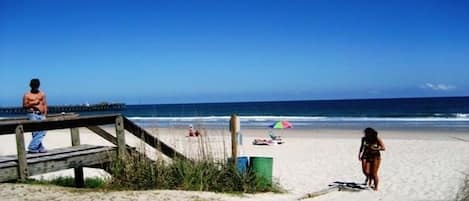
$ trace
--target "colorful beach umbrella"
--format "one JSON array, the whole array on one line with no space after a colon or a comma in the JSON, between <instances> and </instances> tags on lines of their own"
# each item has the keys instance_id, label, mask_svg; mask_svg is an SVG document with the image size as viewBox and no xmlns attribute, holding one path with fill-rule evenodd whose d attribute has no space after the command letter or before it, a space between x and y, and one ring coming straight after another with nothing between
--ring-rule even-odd
<instances>
[{"instance_id":1,"label":"colorful beach umbrella","mask_svg":"<svg viewBox=\"0 0 469 201\"><path fill-rule=\"evenodd\" d=\"M271 128L280 129L292 128L293 127L291 123L287 121L283 120L284 121L278 121L273 124L270 126Z\"/></svg>"}]
</instances>

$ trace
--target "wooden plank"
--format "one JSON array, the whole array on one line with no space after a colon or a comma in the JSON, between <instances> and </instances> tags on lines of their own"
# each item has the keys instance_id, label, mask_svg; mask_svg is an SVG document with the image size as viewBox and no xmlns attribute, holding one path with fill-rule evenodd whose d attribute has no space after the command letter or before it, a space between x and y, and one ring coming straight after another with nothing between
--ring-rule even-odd
<instances>
[{"instance_id":1,"label":"wooden plank","mask_svg":"<svg viewBox=\"0 0 469 201\"><path fill-rule=\"evenodd\" d=\"M119 115L113 114L111 115L107 115L87 116L59 119L48 119L41 121L20 121L4 123L0 123L0 135L9 134L15 133L16 126L23 125L24 132L29 132L43 130L49 130L69 128L80 127L93 126L111 124L115 124L115 118Z\"/></svg>"},{"instance_id":2,"label":"wooden plank","mask_svg":"<svg viewBox=\"0 0 469 201\"><path fill-rule=\"evenodd\" d=\"M95 153L104 151L115 150L115 148L113 147L109 147L95 146L90 149L88 149L76 150L72 152L67 152L59 153L52 155L46 155L41 157L37 157L29 158L27 161L28 165L32 164L30 163L35 163L42 162L50 160L60 160L64 158L73 157L85 154ZM3 169L11 167L15 167L18 165L18 161L6 161L8 162L0 163L0 169Z\"/></svg>"},{"instance_id":3,"label":"wooden plank","mask_svg":"<svg viewBox=\"0 0 469 201\"><path fill-rule=\"evenodd\" d=\"M149 145L163 153L165 155L171 158L188 159L188 158L160 140L149 133L145 130L134 123L125 117L123 117L124 121L124 128L138 138L142 139L145 143Z\"/></svg>"},{"instance_id":4,"label":"wooden plank","mask_svg":"<svg viewBox=\"0 0 469 201\"><path fill-rule=\"evenodd\" d=\"M57 160L61 160L65 158L75 157L83 155L91 154L101 152L103 152L115 150L115 148L113 147L98 147L94 149L92 149L79 151L61 154L54 155L37 158L30 159L28 160L28 164L37 163L41 162ZM81 166L73 165L73 163L70 167L79 167Z\"/></svg>"},{"instance_id":5,"label":"wooden plank","mask_svg":"<svg viewBox=\"0 0 469 201\"><path fill-rule=\"evenodd\" d=\"M125 136L125 132L124 125L123 116L117 116L115 119L115 125L117 141L118 151L118 156L121 158L125 156L126 154L126 147Z\"/></svg>"},{"instance_id":6,"label":"wooden plank","mask_svg":"<svg viewBox=\"0 0 469 201\"><path fill-rule=\"evenodd\" d=\"M0 182L10 181L14 181L17 180L18 176L18 170L16 166L12 166L14 167L3 168L5 169L0 169Z\"/></svg>"},{"instance_id":7,"label":"wooden plank","mask_svg":"<svg viewBox=\"0 0 469 201\"><path fill-rule=\"evenodd\" d=\"M28 175L28 170L26 152L24 138L24 134L22 125L18 125L16 129L16 141L17 147L18 167L18 180L22 182L24 182L26 179Z\"/></svg>"},{"instance_id":8,"label":"wooden plank","mask_svg":"<svg viewBox=\"0 0 469 201\"><path fill-rule=\"evenodd\" d=\"M83 187L84 187L84 177L83 168L81 167L76 167L78 168L74 168L74 174L75 182L75 186L80 188ZM80 141L79 128L71 128L71 136L72 146L78 146L80 145Z\"/></svg>"},{"instance_id":9,"label":"wooden plank","mask_svg":"<svg viewBox=\"0 0 469 201\"><path fill-rule=\"evenodd\" d=\"M81 151L87 150L100 148L105 146L90 145L85 145L87 144L83 145L72 147L63 148L47 150L49 151L47 153L43 153L27 154L26 156L28 160L35 158L40 158L40 157L56 155ZM0 168L5 166L8 162L14 162L16 163L18 159L16 155L10 155L6 156L3 156L0 160Z\"/></svg>"},{"instance_id":10,"label":"wooden plank","mask_svg":"<svg viewBox=\"0 0 469 201\"><path fill-rule=\"evenodd\" d=\"M3 155L5 156L0 156L0 163L3 161L17 160L17 155L5 155L7 156Z\"/></svg>"},{"instance_id":11,"label":"wooden plank","mask_svg":"<svg viewBox=\"0 0 469 201\"><path fill-rule=\"evenodd\" d=\"M63 113L58 113L56 114L48 114L46 117L46 119L50 119L65 118L71 118L78 117L79 115L75 113L67 113L61 114ZM10 118L0 119L0 123L15 123L19 121L25 121L29 120L27 116L24 116L20 117L14 117Z\"/></svg>"},{"instance_id":12,"label":"wooden plank","mask_svg":"<svg viewBox=\"0 0 469 201\"><path fill-rule=\"evenodd\" d=\"M89 126L85 127L87 128L100 136L106 140L110 142L115 145L117 145L117 138L115 137L111 134L101 128L97 126Z\"/></svg>"},{"instance_id":13,"label":"wooden plank","mask_svg":"<svg viewBox=\"0 0 469 201\"><path fill-rule=\"evenodd\" d=\"M78 153L74 155L68 155L61 158L57 156L54 158L40 159L42 160L37 159L29 164L29 174L32 176L45 173L61 170L78 167L98 167L103 164L106 164L112 161L117 151L114 148L108 147L98 149L94 150L89 150ZM15 180L18 176L18 171L11 171L16 169L16 167L10 167L6 168L0 168L0 182Z\"/></svg>"},{"instance_id":14,"label":"wooden plank","mask_svg":"<svg viewBox=\"0 0 469 201\"><path fill-rule=\"evenodd\" d=\"M90 130L102 137L106 140L117 146L117 138L115 137L111 134L106 131L98 126L88 126L90 127L86 127ZM127 150L135 150L135 147L132 147L128 145L126 145Z\"/></svg>"}]
</instances>

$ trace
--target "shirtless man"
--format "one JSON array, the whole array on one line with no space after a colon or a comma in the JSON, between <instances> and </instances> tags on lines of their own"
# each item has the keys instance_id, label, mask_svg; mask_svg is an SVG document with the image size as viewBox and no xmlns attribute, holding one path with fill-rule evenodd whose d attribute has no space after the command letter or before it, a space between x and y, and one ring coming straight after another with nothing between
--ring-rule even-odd
<instances>
[{"instance_id":1,"label":"shirtless man","mask_svg":"<svg viewBox=\"0 0 469 201\"><path fill-rule=\"evenodd\" d=\"M23 108L25 108L28 113L28 118L31 120L44 120L47 114L47 106L46 97L44 93L39 90L40 83L39 79L31 79L30 84L31 90L23 95ZM46 151L45 147L43 146L42 141L45 136L46 132L44 131L36 131L32 133L32 139L28 147L28 153L45 153Z\"/></svg>"}]
</instances>

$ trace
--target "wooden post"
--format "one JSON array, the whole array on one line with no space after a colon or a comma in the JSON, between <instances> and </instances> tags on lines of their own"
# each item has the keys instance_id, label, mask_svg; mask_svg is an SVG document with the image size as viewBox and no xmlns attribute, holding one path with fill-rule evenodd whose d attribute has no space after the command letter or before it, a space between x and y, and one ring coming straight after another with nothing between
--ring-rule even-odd
<instances>
[{"instance_id":1,"label":"wooden post","mask_svg":"<svg viewBox=\"0 0 469 201\"><path fill-rule=\"evenodd\" d=\"M24 182L28 176L27 158L25 146L24 137L23 127L22 125L18 125L15 130L16 136L17 151L18 165L18 179L20 182Z\"/></svg>"},{"instance_id":2,"label":"wooden post","mask_svg":"<svg viewBox=\"0 0 469 201\"><path fill-rule=\"evenodd\" d=\"M80 139L79 132L79 128L71 128L71 134L72 146L76 146L80 145Z\"/></svg>"},{"instance_id":3,"label":"wooden post","mask_svg":"<svg viewBox=\"0 0 469 201\"><path fill-rule=\"evenodd\" d=\"M230 123L231 139L232 157L233 163L236 168L237 165L237 135L238 129L237 131L238 125L238 117L234 114L232 115L231 116Z\"/></svg>"},{"instance_id":4,"label":"wooden post","mask_svg":"<svg viewBox=\"0 0 469 201\"><path fill-rule=\"evenodd\" d=\"M125 134L123 118L122 116L117 116L115 122L116 132L118 151L118 157L121 158L125 156L126 150Z\"/></svg>"},{"instance_id":5,"label":"wooden post","mask_svg":"<svg viewBox=\"0 0 469 201\"><path fill-rule=\"evenodd\" d=\"M76 167L78 168L74 168L75 183L76 187L80 187L78 188L84 187L84 180L83 167ZM80 145L80 139L79 132L79 128L71 128L71 134L72 146L76 146Z\"/></svg>"}]
</instances>

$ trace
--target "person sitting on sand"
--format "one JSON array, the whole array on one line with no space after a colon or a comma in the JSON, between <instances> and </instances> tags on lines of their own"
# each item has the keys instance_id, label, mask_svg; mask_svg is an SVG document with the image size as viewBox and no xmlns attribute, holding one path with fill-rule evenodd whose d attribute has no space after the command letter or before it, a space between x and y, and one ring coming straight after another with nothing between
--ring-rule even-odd
<instances>
[{"instance_id":1,"label":"person sitting on sand","mask_svg":"<svg viewBox=\"0 0 469 201\"><path fill-rule=\"evenodd\" d=\"M195 130L192 124L190 124L189 127L189 135L190 137L195 136Z\"/></svg>"},{"instance_id":2,"label":"person sitting on sand","mask_svg":"<svg viewBox=\"0 0 469 201\"><path fill-rule=\"evenodd\" d=\"M190 124L189 127L189 137L193 137L196 136L196 137L200 135L201 134L199 130L195 129L194 128L192 124Z\"/></svg>"},{"instance_id":3,"label":"person sitting on sand","mask_svg":"<svg viewBox=\"0 0 469 201\"><path fill-rule=\"evenodd\" d=\"M364 131L365 136L362 138L358 156L362 163L362 170L366 177L365 184L367 183L371 187L376 191L378 190L378 185L379 181L378 174L378 170L380 165L381 159L380 151L384 151L385 147L383 141L377 136L378 132L372 128L366 128ZM373 187L371 185L373 181Z\"/></svg>"}]
</instances>

